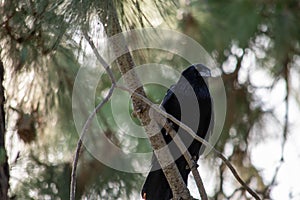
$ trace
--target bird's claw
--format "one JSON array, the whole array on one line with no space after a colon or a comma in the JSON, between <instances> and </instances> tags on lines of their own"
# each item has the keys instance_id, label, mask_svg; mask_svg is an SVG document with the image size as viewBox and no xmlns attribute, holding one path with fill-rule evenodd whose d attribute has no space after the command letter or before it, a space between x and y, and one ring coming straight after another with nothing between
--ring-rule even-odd
<instances>
[{"instance_id":1,"label":"bird's claw","mask_svg":"<svg viewBox=\"0 0 300 200\"><path fill-rule=\"evenodd\" d=\"M198 158L197 156L193 156L192 160L193 164L193 167L197 168L200 166L197 164Z\"/></svg>"},{"instance_id":2,"label":"bird's claw","mask_svg":"<svg viewBox=\"0 0 300 200\"><path fill-rule=\"evenodd\" d=\"M191 168L190 168L187 164L186 169L191 169L192 170L193 168L197 169L199 166L197 163L197 157L195 156L193 156L191 160L192 164Z\"/></svg>"}]
</instances>

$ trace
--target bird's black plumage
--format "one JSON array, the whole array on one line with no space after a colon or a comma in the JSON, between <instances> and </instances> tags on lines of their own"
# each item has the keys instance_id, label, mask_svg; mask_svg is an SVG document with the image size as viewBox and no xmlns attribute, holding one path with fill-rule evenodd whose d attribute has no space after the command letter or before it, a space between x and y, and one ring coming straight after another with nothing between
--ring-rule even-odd
<instances>
[{"instance_id":1,"label":"bird's black plumage","mask_svg":"<svg viewBox=\"0 0 300 200\"><path fill-rule=\"evenodd\" d=\"M191 128L200 137L205 138L210 125L212 113L212 103L210 93L208 89L206 81L206 76L210 76L210 72L209 69L201 64L193 65L182 72L181 76L177 83L169 89L161 105L165 111ZM168 200L172 198L172 192L165 176L159 164L157 159L154 154L152 162L152 168L147 177L142 190L142 197L147 200ZM184 157L174 143L170 135L169 136L163 128L161 132L169 148L184 181L187 184L188 175L190 170ZM201 143L197 141L191 136L177 125L173 123L173 129L177 132L196 163L198 161Z\"/></svg>"}]
</instances>

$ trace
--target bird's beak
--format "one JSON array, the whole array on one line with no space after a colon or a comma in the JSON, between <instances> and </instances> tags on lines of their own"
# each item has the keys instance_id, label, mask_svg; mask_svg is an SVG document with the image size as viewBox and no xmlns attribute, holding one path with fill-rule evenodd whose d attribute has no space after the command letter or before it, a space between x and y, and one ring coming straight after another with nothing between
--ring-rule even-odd
<instances>
[{"instance_id":1,"label":"bird's beak","mask_svg":"<svg viewBox=\"0 0 300 200\"><path fill-rule=\"evenodd\" d=\"M200 75L205 79L209 78L210 76L211 78L211 72L209 68L202 64L194 64L195 68L199 71Z\"/></svg>"}]
</instances>

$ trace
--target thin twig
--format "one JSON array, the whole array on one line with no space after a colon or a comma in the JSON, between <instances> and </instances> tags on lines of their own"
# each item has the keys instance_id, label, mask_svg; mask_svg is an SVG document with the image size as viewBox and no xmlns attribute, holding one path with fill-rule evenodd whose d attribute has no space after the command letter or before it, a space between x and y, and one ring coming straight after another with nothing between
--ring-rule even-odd
<instances>
[{"instance_id":1,"label":"thin twig","mask_svg":"<svg viewBox=\"0 0 300 200\"><path fill-rule=\"evenodd\" d=\"M191 135L192 136L198 141L205 145L205 147L209 148L225 163L232 173L236 179L256 200L260 200L261 199L256 192L251 189L241 178L238 174L236 170L232 165L228 159L220 152L207 142L207 141L195 134L193 130L183 123L181 122L171 115L167 113L160 108L149 100L141 95L138 94L123 86L117 85L116 86L116 87L129 92L139 98L160 114L169 119Z\"/></svg>"},{"instance_id":2,"label":"thin twig","mask_svg":"<svg viewBox=\"0 0 300 200\"><path fill-rule=\"evenodd\" d=\"M105 98L101 101L89 116L84 125L78 141L74 158L72 166L71 180L70 199L71 200L75 200L76 184L76 174L77 166L81 150L82 145L82 141L89 128L92 121L96 115L96 114L102 107L110 98L112 95L115 88L115 84L113 84L110 89L108 93Z\"/></svg>"},{"instance_id":3,"label":"thin twig","mask_svg":"<svg viewBox=\"0 0 300 200\"><path fill-rule=\"evenodd\" d=\"M102 107L110 98L112 95L116 85L116 82L113 74L107 63L101 56L97 50L91 38L90 38L85 30L83 30L83 33L85 38L88 42L97 58L97 59L103 66L111 79L112 85L108 93L105 98L101 101L89 116L84 125L78 141L74 158L72 166L71 181L70 196L70 200L75 200L76 186L76 176L77 166L81 150L82 145L82 141L90 126L90 125L96 114Z\"/></svg>"},{"instance_id":4,"label":"thin twig","mask_svg":"<svg viewBox=\"0 0 300 200\"><path fill-rule=\"evenodd\" d=\"M94 43L91 38L86 31L86 30L83 29L82 31L85 38L87 40L93 51L96 56L97 59L104 68L107 73L109 76L110 79L113 85L114 84L116 83L116 80L111 69L110 69L109 65L103 58L99 53Z\"/></svg>"}]
</instances>

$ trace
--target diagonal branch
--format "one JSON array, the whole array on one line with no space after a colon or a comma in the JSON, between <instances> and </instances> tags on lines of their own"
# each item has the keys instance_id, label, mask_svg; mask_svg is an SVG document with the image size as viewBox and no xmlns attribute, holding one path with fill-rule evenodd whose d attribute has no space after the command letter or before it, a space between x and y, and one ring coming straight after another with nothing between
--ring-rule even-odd
<instances>
[{"instance_id":1,"label":"diagonal branch","mask_svg":"<svg viewBox=\"0 0 300 200\"><path fill-rule=\"evenodd\" d=\"M172 191L174 199L180 199L187 200L192 199L185 183L183 180L171 154L168 148L164 148L164 151L158 151L166 146L166 144L163 138L162 134L152 135L153 130L158 130L158 126L157 123L151 123L151 120L148 114L150 106L143 101L138 98L134 95L131 96L135 113L141 122L142 125L144 125L145 130L156 155ZM124 79L125 83L130 90L146 98L146 95L142 85L137 75L134 70L135 64L131 55L129 52L127 44L123 35L119 35L122 36L116 41L112 41L111 46L116 56L118 56L117 61L119 69ZM117 15L115 6L113 1L107 1L107 6L106 15L102 18L102 22L111 25L109 26L104 26L106 32L109 37L118 34L122 33L122 31L119 20ZM166 162L168 164L166 167Z\"/></svg>"},{"instance_id":2,"label":"diagonal branch","mask_svg":"<svg viewBox=\"0 0 300 200\"><path fill-rule=\"evenodd\" d=\"M127 91L131 93L138 98L139 98L154 109L157 113L161 114L164 117L169 119L187 132L192 136L198 141L205 145L205 147L210 148L216 155L218 157L223 161L230 170L236 179L256 200L260 200L261 199L256 192L251 189L241 178L238 174L236 170L227 158L220 152L207 142L207 141L195 134L193 130L183 123L181 122L171 115L170 115L151 102L151 101L139 94L132 91L124 86L116 85L116 87ZM164 121L160 122L160 123L164 124Z\"/></svg>"},{"instance_id":3,"label":"diagonal branch","mask_svg":"<svg viewBox=\"0 0 300 200\"><path fill-rule=\"evenodd\" d=\"M157 118L158 123L163 126L166 131L172 138L177 146L180 150L188 164L188 165L191 170L195 180L198 190L199 193L201 197L201 200L206 200L208 199L206 191L204 187L203 182L198 170L197 171L196 162L195 164L192 160L192 157L184 144L180 138L176 136L176 134L175 130L171 127L169 123L161 123L164 122L164 119L162 115L155 116L155 118L156 120Z\"/></svg>"}]
</instances>

